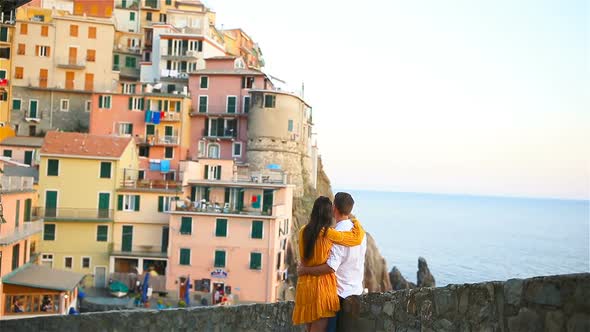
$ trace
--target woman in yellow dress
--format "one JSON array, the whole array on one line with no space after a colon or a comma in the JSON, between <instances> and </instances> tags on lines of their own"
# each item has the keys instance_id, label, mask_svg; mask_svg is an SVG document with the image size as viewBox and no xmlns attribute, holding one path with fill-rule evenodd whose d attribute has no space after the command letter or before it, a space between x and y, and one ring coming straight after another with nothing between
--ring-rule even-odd
<instances>
[{"instance_id":1,"label":"woman in yellow dress","mask_svg":"<svg viewBox=\"0 0 590 332\"><path fill-rule=\"evenodd\" d=\"M301 262L307 266L321 265L327 262L333 243L346 246L353 246L360 245L365 235L364 231L356 218L352 219L354 227L350 232L340 232L331 228L333 219L333 209L331 200L321 195L314 203L309 223L302 228L299 233L299 250ZM327 329L328 318L335 316L340 307L337 291L336 277L334 273L316 276L312 275L299 275L296 291L295 306L292 318L294 324L306 324L307 331L314 332L323 332Z\"/></svg>"}]
</instances>

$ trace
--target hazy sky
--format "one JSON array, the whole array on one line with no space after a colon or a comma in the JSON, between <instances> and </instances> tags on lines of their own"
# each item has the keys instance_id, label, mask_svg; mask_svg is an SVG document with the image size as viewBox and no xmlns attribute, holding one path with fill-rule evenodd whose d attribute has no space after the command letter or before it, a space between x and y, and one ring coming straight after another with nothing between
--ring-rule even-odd
<instances>
[{"instance_id":1,"label":"hazy sky","mask_svg":"<svg viewBox=\"0 0 590 332\"><path fill-rule=\"evenodd\" d=\"M342 188L573 198L590 198L590 8L587 1L499 0L464 1L416 0L366 0L362 1L310 0L204 0L217 14L217 23L227 28L241 27L260 44L267 64L266 71L296 86L305 81L305 97L313 105L318 143L326 169L335 187Z\"/></svg>"}]
</instances>

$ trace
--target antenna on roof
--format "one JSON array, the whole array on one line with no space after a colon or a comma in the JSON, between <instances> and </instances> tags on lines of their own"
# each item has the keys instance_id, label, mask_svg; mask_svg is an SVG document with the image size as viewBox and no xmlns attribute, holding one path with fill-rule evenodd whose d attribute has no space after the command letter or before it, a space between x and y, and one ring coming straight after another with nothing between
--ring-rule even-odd
<instances>
[{"instance_id":1,"label":"antenna on roof","mask_svg":"<svg viewBox=\"0 0 590 332\"><path fill-rule=\"evenodd\" d=\"M302 80L301 94L301 98L304 99L304 83Z\"/></svg>"}]
</instances>

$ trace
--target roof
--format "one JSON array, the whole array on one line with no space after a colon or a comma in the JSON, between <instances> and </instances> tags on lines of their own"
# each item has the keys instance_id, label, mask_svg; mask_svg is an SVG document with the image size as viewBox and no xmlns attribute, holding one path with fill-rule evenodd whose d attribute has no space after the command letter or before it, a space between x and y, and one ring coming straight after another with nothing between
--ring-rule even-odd
<instances>
[{"instance_id":1,"label":"roof","mask_svg":"<svg viewBox=\"0 0 590 332\"><path fill-rule=\"evenodd\" d=\"M41 149L41 155L53 155L76 156L86 157L109 158L119 159L133 138L129 137L123 137L100 135L96 135L83 133L63 132L51 131L46 134L44 143Z\"/></svg>"},{"instance_id":2,"label":"roof","mask_svg":"<svg viewBox=\"0 0 590 332\"><path fill-rule=\"evenodd\" d=\"M68 271L54 269L44 266L31 264L25 266L21 269L9 274L2 279L3 283L28 287L63 291L73 290L85 275Z\"/></svg>"},{"instance_id":3,"label":"roof","mask_svg":"<svg viewBox=\"0 0 590 332\"><path fill-rule=\"evenodd\" d=\"M207 58L204 60L233 60L237 58L237 56L227 55L223 56L216 56Z\"/></svg>"},{"instance_id":4,"label":"roof","mask_svg":"<svg viewBox=\"0 0 590 332\"><path fill-rule=\"evenodd\" d=\"M40 137L17 136L12 136L14 137L9 137L4 139L0 144L0 145L11 146L32 147L36 147L40 148L43 144L44 138Z\"/></svg>"},{"instance_id":5,"label":"roof","mask_svg":"<svg viewBox=\"0 0 590 332\"><path fill-rule=\"evenodd\" d=\"M191 72L191 75L255 75L264 76L265 74L260 71L249 69L242 69L232 68L230 69L204 69L198 70Z\"/></svg>"}]
</instances>

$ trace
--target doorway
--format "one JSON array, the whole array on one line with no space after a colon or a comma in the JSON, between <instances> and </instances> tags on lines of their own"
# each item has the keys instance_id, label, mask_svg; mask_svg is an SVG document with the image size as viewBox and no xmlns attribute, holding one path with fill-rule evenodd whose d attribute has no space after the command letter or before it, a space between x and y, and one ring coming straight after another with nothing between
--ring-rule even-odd
<instances>
[{"instance_id":1,"label":"doorway","mask_svg":"<svg viewBox=\"0 0 590 332\"><path fill-rule=\"evenodd\" d=\"M45 213L46 218L47 217L56 217L57 215L57 198L58 192L56 191L46 191Z\"/></svg>"},{"instance_id":2,"label":"doorway","mask_svg":"<svg viewBox=\"0 0 590 332\"><path fill-rule=\"evenodd\" d=\"M98 214L98 218L109 218L110 195L110 193L99 193Z\"/></svg>"},{"instance_id":3,"label":"doorway","mask_svg":"<svg viewBox=\"0 0 590 332\"><path fill-rule=\"evenodd\" d=\"M215 282L217 283L213 283L212 292L211 292L213 295L212 301L213 299L213 305L220 303L222 298L223 298L224 292L224 283ZM216 295L218 291L219 291L219 295L217 297Z\"/></svg>"},{"instance_id":4,"label":"doorway","mask_svg":"<svg viewBox=\"0 0 590 332\"><path fill-rule=\"evenodd\" d=\"M105 288L106 286L106 267L101 267L97 266L96 268L95 266L95 274L94 279L96 288Z\"/></svg>"},{"instance_id":5,"label":"doorway","mask_svg":"<svg viewBox=\"0 0 590 332\"><path fill-rule=\"evenodd\" d=\"M33 151L25 151L24 158L24 163L30 166L32 166L33 155Z\"/></svg>"}]
</instances>

